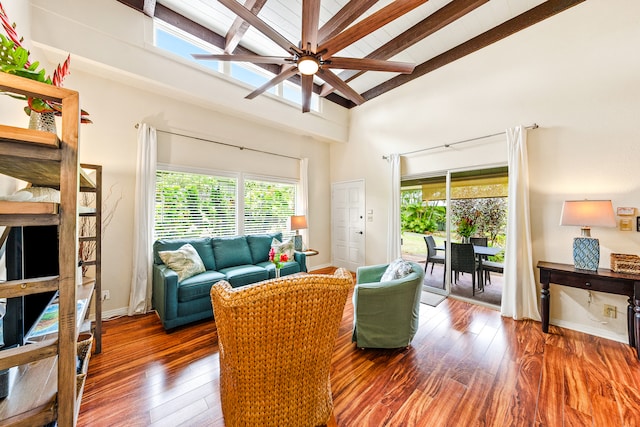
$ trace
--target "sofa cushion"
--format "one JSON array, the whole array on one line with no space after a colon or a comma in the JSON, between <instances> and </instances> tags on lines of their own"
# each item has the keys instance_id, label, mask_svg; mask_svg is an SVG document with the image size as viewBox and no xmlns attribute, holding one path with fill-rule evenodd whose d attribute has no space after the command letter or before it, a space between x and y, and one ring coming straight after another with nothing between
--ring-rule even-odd
<instances>
[{"instance_id":1,"label":"sofa cushion","mask_svg":"<svg viewBox=\"0 0 640 427\"><path fill-rule=\"evenodd\" d=\"M219 270L220 272L225 274L227 280L233 288L242 286L269 279L269 272L264 268L254 265L248 264L246 265L234 266Z\"/></svg>"},{"instance_id":2,"label":"sofa cushion","mask_svg":"<svg viewBox=\"0 0 640 427\"><path fill-rule=\"evenodd\" d=\"M282 238L282 233L272 233L268 234L263 234L247 235L247 241L249 245L252 257L252 263L257 264L268 260L269 251L271 247L272 240L275 238L281 240Z\"/></svg>"},{"instance_id":3,"label":"sofa cushion","mask_svg":"<svg viewBox=\"0 0 640 427\"><path fill-rule=\"evenodd\" d=\"M380 280L381 282L393 280L403 278L410 274L413 268L411 264L403 259L399 258L389 264L382 277Z\"/></svg>"},{"instance_id":4,"label":"sofa cushion","mask_svg":"<svg viewBox=\"0 0 640 427\"><path fill-rule=\"evenodd\" d=\"M212 285L221 280L225 279L225 275L216 271L207 271L205 272L188 278L181 282L178 287L178 301L183 302L196 300L200 298L209 298L209 292Z\"/></svg>"},{"instance_id":5,"label":"sofa cushion","mask_svg":"<svg viewBox=\"0 0 640 427\"><path fill-rule=\"evenodd\" d=\"M207 237L202 238L193 238L171 239L161 239L156 241L153 246L154 250L154 263L159 264L163 263L158 253L161 251L171 251L179 249L182 246L187 243L192 245L198 253L204 264L206 270L216 270L216 265L213 250L211 243L211 238Z\"/></svg>"},{"instance_id":6,"label":"sofa cushion","mask_svg":"<svg viewBox=\"0 0 640 427\"><path fill-rule=\"evenodd\" d=\"M294 257L295 248L294 247L294 241L291 239L281 243L280 239L274 238L272 241L271 246L274 250L276 254L281 254L286 252L288 259L292 260Z\"/></svg>"},{"instance_id":7,"label":"sofa cushion","mask_svg":"<svg viewBox=\"0 0 640 427\"><path fill-rule=\"evenodd\" d=\"M180 282L188 278L205 271L205 267L199 255L192 245L187 243L174 251L160 251L159 255L161 259L168 267L176 272L178 276L178 281Z\"/></svg>"},{"instance_id":8,"label":"sofa cushion","mask_svg":"<svg viewBox=\"0 0 640 427\"><path fill-rule=\"evenodd\" d=\"M235 236L231 237L217 237L212 239L213 250L216 262L216 270L220 271L225 268L248 264L252 264L251 252L245 236Z\"/></svg>"}]
</instances>

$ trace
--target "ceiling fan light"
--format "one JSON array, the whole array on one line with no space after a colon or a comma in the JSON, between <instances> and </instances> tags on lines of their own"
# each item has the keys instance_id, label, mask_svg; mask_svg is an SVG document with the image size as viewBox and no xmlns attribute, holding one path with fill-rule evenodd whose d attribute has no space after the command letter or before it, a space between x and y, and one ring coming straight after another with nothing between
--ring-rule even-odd
<instances>
[{"instance_id":1,"label":"ceiling fan light","mask_svg":"<svg viewBox=\"0 0 640 427\"><path fill-rule=\"evenodd\" d=\"M304 56L299 59L297 65L298 69L302 74L307 75L314 75L318 71L319 67L319 61L315 58L311 56Z\"/></svg>"}]
</instances>

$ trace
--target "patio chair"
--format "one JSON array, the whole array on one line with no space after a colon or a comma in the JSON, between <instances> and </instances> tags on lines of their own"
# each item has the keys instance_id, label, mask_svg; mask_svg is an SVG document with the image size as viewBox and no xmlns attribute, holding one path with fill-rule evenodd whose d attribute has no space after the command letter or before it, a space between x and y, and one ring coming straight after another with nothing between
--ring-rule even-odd
<instances>
[{"instance_id":1,"label":"patio chair","mask_svg":"<svg viewBox=\"0 0 640 427\"><path fill-rule=\"evenodd\" d=\"M476 246L488 246L488 238L486 237L470 237L470 243L471 243ZM484 279L490 283L490 279L489 272L484 272ZM487 260L487 256L483 255L482 257L483 265L483 267L486 260Z\"/></svg>"},{"instance_id":2,"label":"patio chair","mask_svg":"<svg viewBox=\"0 0 640 427\"><path fill-rule=\"evenodd\" d=\"M314 426L326 424L332 417L333 406L329 376L332 356L347 297L353 286L353 278L350 272L341 268L333 275L309 274L283 277L233 289L227 281L220 281L213 285L210 292L217 331L219 349L221 406L226 426Z\"/></svg>"},{"instance_id":3,"label":"patio chair","mask_svg":"<svg viewBox=\"0 0 640 427\"><path fill-rule=\"evenodd\" d=\"M451 272L460 273L464 272L472 274L472 293L475 297L476 285L476 277L477 275L478 286L479 290L483 290L482 281L480 276L479 267L473 247L471 243L466 244L460 243L451 243ZM457 275L456 277L456 284L457 282Z\"/></svg>"},{"instance_id":4,"label":"patio chair","mask_svg":"<svg viewBox=\"0 0 640 427\"><path fill-rule=\"evenodd\" d=\"M445 255L439 255L436 249L436 244L433 236L429 235L425 235L424 238L427 248L427 257L425 265L425 274L429 263L432 263L431 274L433 274L433 270L435 263L442 264L444 265L445 261Z\"/></svg>"}]
</instances>

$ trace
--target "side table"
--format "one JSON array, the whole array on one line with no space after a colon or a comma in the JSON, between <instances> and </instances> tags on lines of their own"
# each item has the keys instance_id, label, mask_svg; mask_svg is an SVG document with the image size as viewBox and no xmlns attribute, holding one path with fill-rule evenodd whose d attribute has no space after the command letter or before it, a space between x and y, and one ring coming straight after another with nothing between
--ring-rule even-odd
<instances>
[{"instance_id":1,"label":"side table","mask_svg":"<svg viewBox=\"0 0 640 427\"><path fill-rule=\"evenodd\" d=\"M565 286L613 294L628 296L627 322L629 345L636 348L637 356L640 360L640 275L613 272L608 269L600 269L596 271L582 270L577 269L572 265L540 261L537 266L540 270L542 321L542 331L548 334L549 320L549 309L550 303L549 284L552 283Z\"/></svg>"}]
</instances>

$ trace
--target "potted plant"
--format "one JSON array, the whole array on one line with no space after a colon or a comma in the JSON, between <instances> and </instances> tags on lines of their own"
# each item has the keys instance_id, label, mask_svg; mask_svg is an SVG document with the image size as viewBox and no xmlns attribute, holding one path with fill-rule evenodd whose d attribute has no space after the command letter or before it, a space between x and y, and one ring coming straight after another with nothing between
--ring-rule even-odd
<instances>
[{"instance_id":1,"label":"potted plant","mask_svg":"<svg viewBox=\"0 0 640 427\"><path fill-rule=\"evenodd\" d=\"M45 70L39 67L39 62L31 62L29 58L30 52L22 46L23 38L18 36L15 23L11 24L3 7L0 2L0 21L7 36L0 34L0 71L37 81L43 83L61 87L64 77L69 74L70 54L62 65L58 65L54 71L53 78L47 75ZM5 93L7 95L17 99L26 100L27 104L24 109L27 115L40 118L39 113L48 115L47 124L53 124L55 133L55 122L52 116L61 114L62 106L59 102ZM91 123L87 111L81 110L81 123ZM32 116L33 111L38 114Z\"/></svg>"},{"instance_id":2,"label":"potted plant","mask_svg":"<svg viewBox=\"0 0 640 427\"><path fill-rule=\"evenodd\" d=\"M470 243L470 237L476 232L477 228L477 224L475 224L475 219L469 216L465 216L460 219L457 223L457 232L462 238L462 243Z\"/></svg>"}]
</instances>

